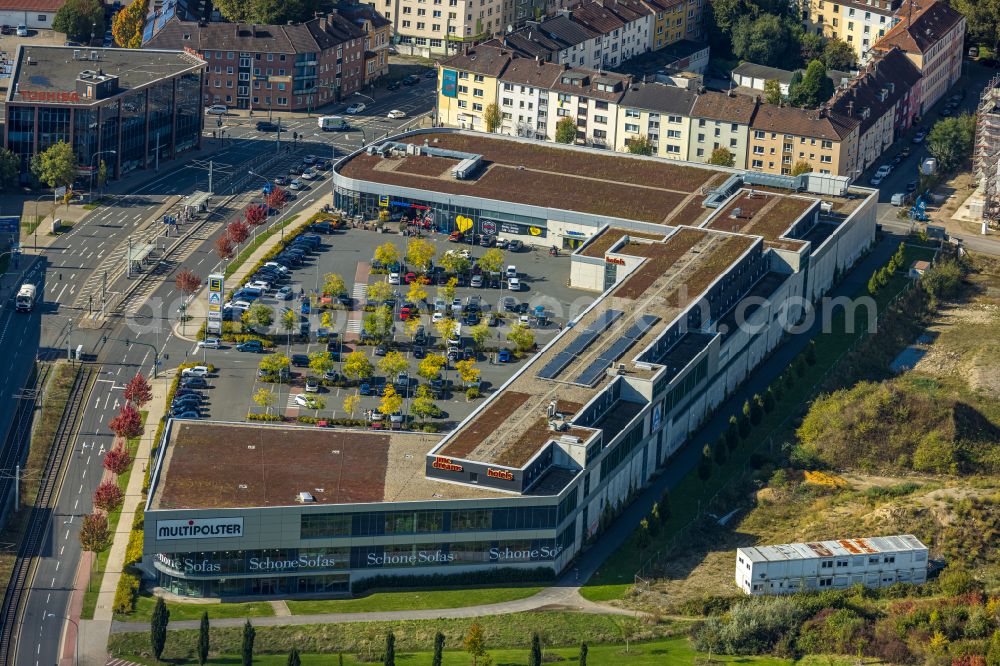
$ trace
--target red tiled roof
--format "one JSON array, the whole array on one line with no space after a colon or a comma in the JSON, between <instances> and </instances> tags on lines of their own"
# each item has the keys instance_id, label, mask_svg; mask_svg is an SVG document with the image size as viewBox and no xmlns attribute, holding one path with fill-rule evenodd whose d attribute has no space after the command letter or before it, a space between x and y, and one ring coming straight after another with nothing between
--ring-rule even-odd
<instances>
[{"instance_id":1,"label":"red tiled roof","mask_svg":"<svg viewBox=\"0 0 1000 666\"><path fill-rule=\"evenodd\" d=\"M856 119L847 117L835 112L822 112L818 110L809 110L793 107L765 104L760 105L751 125L752 129L834 141L840 141L847 137L861 122Z\"/></svg>"},{"instance_id":2,"label":"red tiled roof","mask_svg":"<svg viewBox=\"0 0 1000 666\"><path fill-rule=\"evenodd\" d=\"M45 12L56 12L65 2L65 0L0 0L0 11L22 11Z\"/></svg>"},{"instance_id":3,"label":"red tiled roof","mask_svg":"<svg viewBox=\"0 0 1000 666\"><path fill-rule=\"evenodd\" d=\"M902 11L902 20L898 23L873 45L873 49L886 50L897 47L908 53L923 53L928 50L956 26L964 18L961 14L942 2L933 2L923 7L915 7L913 18L907 18L906 11Z\"/></svg>"}]
</instances>

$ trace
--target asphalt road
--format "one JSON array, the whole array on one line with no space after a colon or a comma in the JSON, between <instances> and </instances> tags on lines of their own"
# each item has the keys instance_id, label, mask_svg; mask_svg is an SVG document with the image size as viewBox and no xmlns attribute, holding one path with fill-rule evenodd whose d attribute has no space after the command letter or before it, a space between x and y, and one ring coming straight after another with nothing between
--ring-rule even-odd
<instances>
[{"instance_id":1,"label":"asphalt road","mask_svg":"<svg viewBox=\"0 0 1000 666\"><path fill-rule=\"evenodd\" d=\"M166 367L176 365L190 349L190 343L172 337L167 304L177 299L172 272L157 276L160 281L147 298L156 306L114 319L102 330L83 330L70 325L88 311L79 294L98 274L110 269L111 257L124 257L123 247L129 235L162 207L169 197L207 189L208 172L185 164L167 171L93 212L43 252L34 278L43 285L44 299L31 315L16 315L7 310L0 317L0 341L17 340L17 344L4 345L7 368L0 382L0 395L17 391L37 350L58 350L82 344L85 353L97 355L100 371L88 398L82 422L49 525L22 620L16 664L43 666L58 663L61 637L80 557L78 527L83 516L92 512L91 497L101 477L103 454L113 441L106 424L120 407L124 383L138 370L150 375L154 356L152 347L159 351ZM368 139L415 122L412 117L431 110L430 81L422 81L420 85L388 93L383 91L352 124L365 129ZM212 158L219 170L216 179L226 172L239 173L242 165L270 147L271 138L255 130L253 124L261 118L225 118L226 136ZM320 133L315 117L283 119L282 124L305 136L294 149L297 156L310 152L323 156L335 147L339 154L360 147L362 132ZM219 224L183 263L200 274L207 274L217 263L212 242L224 226ZM289 205L287 215L301 209L318 197L331 195L328 179ZM12 401L0 401L0 422L9 423ZM405 110L411 118L390 121L383 116L391 109ZM134 340L129 348L113 338ZM213 129L207 121L206 133Z\"/></svg>"}]
</instances>

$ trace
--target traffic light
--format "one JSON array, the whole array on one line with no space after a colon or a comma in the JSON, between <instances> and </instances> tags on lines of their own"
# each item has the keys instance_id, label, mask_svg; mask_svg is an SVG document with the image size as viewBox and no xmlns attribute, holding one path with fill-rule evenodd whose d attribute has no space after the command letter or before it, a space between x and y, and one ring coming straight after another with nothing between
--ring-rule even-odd
<instances>
[{"instance_id":1,"label":"traffic light","mask_svg":"<svg viewBox=\"0 0 1000 666\"><path fill-rule=\"evenodd\" d=\"M296 140L299 138L298 134L297 132L293 132L293 139Z\"/></svg>"}]
</instances>

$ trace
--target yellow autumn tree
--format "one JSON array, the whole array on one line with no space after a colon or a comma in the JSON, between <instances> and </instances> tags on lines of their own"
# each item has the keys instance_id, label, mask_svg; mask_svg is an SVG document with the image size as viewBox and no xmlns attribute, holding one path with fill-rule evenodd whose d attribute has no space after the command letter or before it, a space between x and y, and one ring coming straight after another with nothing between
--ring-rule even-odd
<instances>
[{"instance_id":1,"label":"yellow autumn tree","mask_svg":"<svg viewBox=\"0 0 1000 666\"><path fill-rule=\"evenodd\" d=\"M142 39L142 33L146 12L146 0L134 0L128 6L118 12L112 26L112 32L116 45L125 48L137 49L141 47Z\"/></svg>"}]
</instances>

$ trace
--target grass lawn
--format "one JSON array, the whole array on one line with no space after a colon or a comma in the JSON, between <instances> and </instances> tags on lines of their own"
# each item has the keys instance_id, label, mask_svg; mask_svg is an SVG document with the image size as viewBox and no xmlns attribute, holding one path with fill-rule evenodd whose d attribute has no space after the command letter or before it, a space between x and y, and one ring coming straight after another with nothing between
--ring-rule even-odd
<instances>
[{"instance_id":1,"label":"grass lawn","mask_svg":"<svg viewBox=\"0 0 1000 666\"><path fill-rule=\"evenodd\" d=\"M97 555L96 574L92 572L84 598L83 607L81 613L81 619L92 619L111 549L111 545ZM109 530L112 535L116 534L116 529L121 517L121 507L108 515ZM134 463L118 478L118 484L123 490L127 489L130 476L134 467ZM127 448L133 461L142 436L128 440ZM142 410L139 415L144 426L148 416L148 410Z\"/></svg>"},{"instance_id":2,"label":"grass lawn","mask_svg":"<svg viewBox=\"0 0 1000 666\"><path fill-rule=\"evenodd\" d=\"M165 603L170 612L170 621L199 621L203 613L207 611L210 619L274 616L274 612L270 603L266 602L232 603L214 603L202 604L173 602L169 601ZM140 594L137 600L135 613L127 614L116 614L114 619L127 622L149 622L155 605L155 599L147 594Z\"/></svg>"},{"instance_id":3,"label":"grass lawn","mask_svg":"<svg viewBox=\"0 0 1000 666\"><path fill-rule=\"evenodd\" d=\"M760 424L753 428L749 436L729 457L724 466L714 466L712 476L704 483L693 468L670 492L671 518L649 547L642 551L638 549L634 535L613 554L579 591L586 599L597 602L621 599L634 582L634 577L643 562L659 550L670 547L683 535L683 531L695 518L704 500L710 498L749 469L748 461L754 451L765 445L780 444L776 436L787 426L788 420L802 409L826 374L861 336L866 325L866 310L859 308L853 311L855 325L851 333L846 332L844 311L838 308L829 331L816 336L816 364L807 367L804 376L797 378L793 388L786 387L771 413L765 414ZM905 272L914 260L930 260L935 252L931 248L907 247L903 267L874 298L880 311L910 283ZM854 296L868 296L866 284Z\"/></svg>"},{"instance_id":4,"label":"grass lawn","mask_svg":"<svg viewBox=\"0 0 1000 666\"><path fill-rule=\"evenodd\" d=\"M542 590L541 586L513 587L503 588L485 588L388 592L376 592L360 598L335 600L288 601L287 605L293 615L329 613L355 613L377 611L387 611L454 608L511 601L532 596Z\"/></svg>"},{"instance_id":5,"label":"grass lawn","mask_svg":"<svg viewBox=\"0 0 1000 666\"><path fill-rule=\"evenodd\" d=\"M279 223L274 224L271 228L263 232L257 234L255 240L253 237L233 259L226 267L224 274L227 278L233 275L250 257L263 243L281 230L294 222L300 215L294 214Z\"/></svg>"},{"instance_id":6,"label":"grass lawn","mask_svg":"<svg viewBox=\"0 0 1000 666\"><path fill-rule=\"evenodd\" d=\"M617 666L653 666L694 664L697 657L708 657L694 651L685 637L643 643L632 643L627 654L623 645L593 645L588 648L588 664L596 666L613 664ZM498 649L488 651L495 664L506 666L527 666L529 655L527 649ZM713 663L724 664L755 664L761 666L782 666L796 663L790 660L767 657L741 657L713 656ZM402 652L397 650L395 660L401 666L421 666L432 663L432 652ZM302 663L311 666L339 666L339 655L335 653L318 654L302 653ZM543 657L558 656L553 660L575 665L579 658L579 647L545 649ZM442 663L446 666L468 666L471 662L469 654L461 649L444 651ZM285 666L288 658L285 654L255 655L254 666ZM240 663L239 655L211 656L207 663L213 665L228 665ZM343 660L344 666L358 666L373 662L357 660L357 655L344 653ZM163 663L145 658L129 657L139 663L154 666ZM832 666L848 661L825 661L811 663ZM198 663L192 660L172 662L177 664Z\"/></svg>"}]
</instances>

